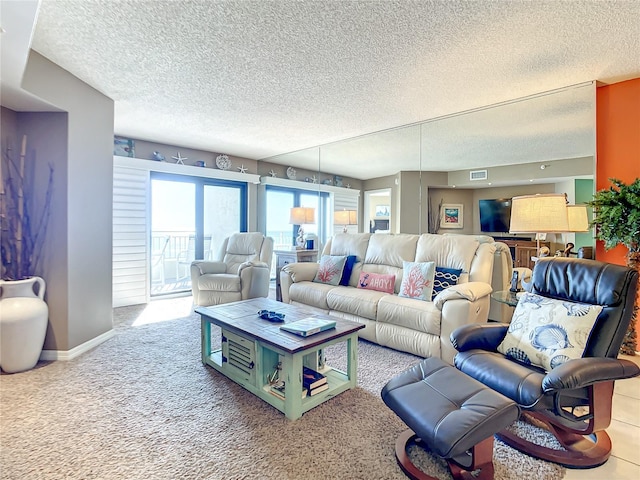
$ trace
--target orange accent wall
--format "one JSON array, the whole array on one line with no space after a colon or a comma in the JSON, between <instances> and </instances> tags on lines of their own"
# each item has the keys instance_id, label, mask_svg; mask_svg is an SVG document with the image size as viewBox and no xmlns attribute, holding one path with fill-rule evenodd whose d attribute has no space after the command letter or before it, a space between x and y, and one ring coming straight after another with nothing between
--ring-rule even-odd
<instances>
[{"instance_id":1,"label":"orange accent wall","mask_svg":"<svg viewBox=\"0 0 640 480\"><path fill-rule=\"evenodd\" d=\"M640 78L596 88L596 138L597 146L596 169L596 190L608 189L611 185L609 178L616 178L626 183L630 183L640 176ZM625 265L626 248L621 245L606 252L602 242L598 241L596 245L596 259L611 263Z\"/></svg>"},{"instance_id":2,"label":"orange accent wall","mask_svg":"<svg viewBox=\"0 0 640 480\"><path fill-rule=\"evenodd\" d=\"M616 178L626 183L630 183L640 176L640 78L597 88L596 93L596 139L597 145L596 168L596 190L602 190L610 187L609 178ZM626 265L625 256L628 250L621 245L606 252L601 241L596 242L596 259L616 264ZM640 331L640 318L636 318L636 331ZM636 299L636 304L640 307L640 297Z\"/></svg>"}]
</instances>

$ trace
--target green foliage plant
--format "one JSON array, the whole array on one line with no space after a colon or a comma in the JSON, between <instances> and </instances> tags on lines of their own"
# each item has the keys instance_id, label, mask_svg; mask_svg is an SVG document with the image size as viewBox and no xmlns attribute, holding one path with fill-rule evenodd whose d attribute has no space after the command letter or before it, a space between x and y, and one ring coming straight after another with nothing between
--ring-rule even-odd
<instances>
[{"instance_id":1,"label":"green foliage plant","mask_svg":"<svg viewBox=\"0 0 640 480\"><path fill-rule=\"evenodd\" d=\"M592 225L596 227L596 238L603 241L607 250L615 247L620 244L626 246L630 253L640 252L640 178L636 178L634 182L628 185L617 179L609 179L613 185L608 189L596 192L592 201L588 203L594 210L594 218Z\"/></svg>"},{"instance_id":2,"label":"green foliage plant","mask_svg":"<svg viewBox=\"0 0 640 480\"><path fill-rule=\"evenodd\" d=\"M594 208L594 219L591 225L596 227L596 238L604 242L605 249L609 250L619 245L624 245L628 250L626 257L627 266L636 270L640 273L640 178L636 178L634 182L628 185L617 179L610 178L612 185L609 189L601 190L595 193L594 198L588 205ZM638 310L636 305L629 329L626 334L620 351L625 354L634 355L637 348L636 318ZM636 297L640 294L640 287Z\"/></svg>"}]
</instances>

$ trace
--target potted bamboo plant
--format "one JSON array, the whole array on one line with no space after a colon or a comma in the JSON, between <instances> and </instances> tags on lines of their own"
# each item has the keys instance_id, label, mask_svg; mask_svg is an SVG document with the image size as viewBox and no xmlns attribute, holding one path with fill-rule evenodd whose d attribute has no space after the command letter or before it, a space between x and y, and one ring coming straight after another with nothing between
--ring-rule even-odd
<instances>
[{"instance_id":1,"label":"potted bamboo plant","mask_svg":"<svg viewBox=\"0 0 640 480\"><path fill-rule=\"evenodd\" d=\"M48 322L48 307L44 300L46 284L40 275L46 229L50 213L53 178L53 170L50 164L47 188L44 192L44 204L38 208L37 195L39 191L35 182L35 158L27 157L26 134L22 139L19 155L7 145L2 145L2 161L0 165L0 255L2 260L0 286L0 368L7 373L15 373L30 369L36 365L42 350Z\"/></svg>"},{"instance_id":2,"label":"potted bamboo plant","mask_svg":"<svg viewBox=\"0 0 640 480\"><path fill-rule=\"evenodd\" d=\"M594 219L591 225L596 227L596 238L604 242L604 247L608 250L622 244L629 250L626 256L626 265L640 272L640 178L636 178L634 182L628 185L617 179L609 179L613 185L608 189L597 191L592 201L587 204L594 208ZM634 355L637 348L637 341L636 322L638 307L635 305L631 323L622 344L620 352L629 355ZM636 294L640 295L640 291Z\"/></svg>"}]
</instances>

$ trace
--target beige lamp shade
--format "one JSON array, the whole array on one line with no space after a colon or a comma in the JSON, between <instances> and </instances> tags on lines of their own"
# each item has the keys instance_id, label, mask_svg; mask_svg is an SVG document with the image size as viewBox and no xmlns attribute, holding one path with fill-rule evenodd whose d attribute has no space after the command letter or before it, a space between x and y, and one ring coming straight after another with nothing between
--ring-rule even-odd
<instances>
[{"instance_id":1,"label":"beige lamp shade","mask_svg":"<svg viewBox=\"0 0 640 480\"><path fill-rule=\"evenodd\" d=\"M587 214L587 210L585 205L567 205L569 227L568 232L585 232L589 231L589 222Z\"/></svg>"},{"instance_id":2,"label":"beige lamp shade","mask_svg":"<svg viewBox=\"0 0 640 480\"><path fill-rule=\"evenodd\" d=\"M315 208L305 207L293 207L290 211L290 218L289 223L295 225L311 224L315 224Z\"/></svg>"},{"instance_id":3,"label":"beige lamp shade","mask_svg":"<svg viewBox=\"0 0 640 480\"><path fill-rule=\"evenodd\" d=\"M568 211L566 203L566 198L564 194L540 194L515 197L512 198L512 205L510 227L510 233L542 233L565 232L569 231Z\"/></svg>"},{"instance_id":4,"label":"beige lamp shade","mask_svg":"<svg viewBox=\"0 0 640 480\"><path fill-rule=\"evenodd\" d=\"M340 211L334 211L334 224L339 225L358 225L357 216L357 211L353 210L344 210Z\"/></svg>"}]
</instances>

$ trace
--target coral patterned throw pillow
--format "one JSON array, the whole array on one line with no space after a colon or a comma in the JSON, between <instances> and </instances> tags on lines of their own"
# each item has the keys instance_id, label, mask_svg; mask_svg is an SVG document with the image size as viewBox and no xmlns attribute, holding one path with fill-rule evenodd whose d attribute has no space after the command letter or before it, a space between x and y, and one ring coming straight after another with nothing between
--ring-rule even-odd
<instances>
[{"instance_id":1,"label":"coral patterned throw pillow","mask_svg":"<svg viewBox=\"0 0 640 480\"><path fill-rule=\"evenodd\" d=\"M427 301L431 301L434 283L435 267L435 262L424 262L420 263L403 261L403 278L399 293L400 297L412 298Z\"/></svg>"},{"instance_id":2,"label":"coral patterned throw pillow","mask_svg":"<svg viewBox=\"0 0 640 480\"><path fill-rule=\"evenodd\" d=\"M320 261L318 270L313 281L317 283L323 283L337 286L340 281L347 256L323 255Z\"/></svg>"}]
</instances>

